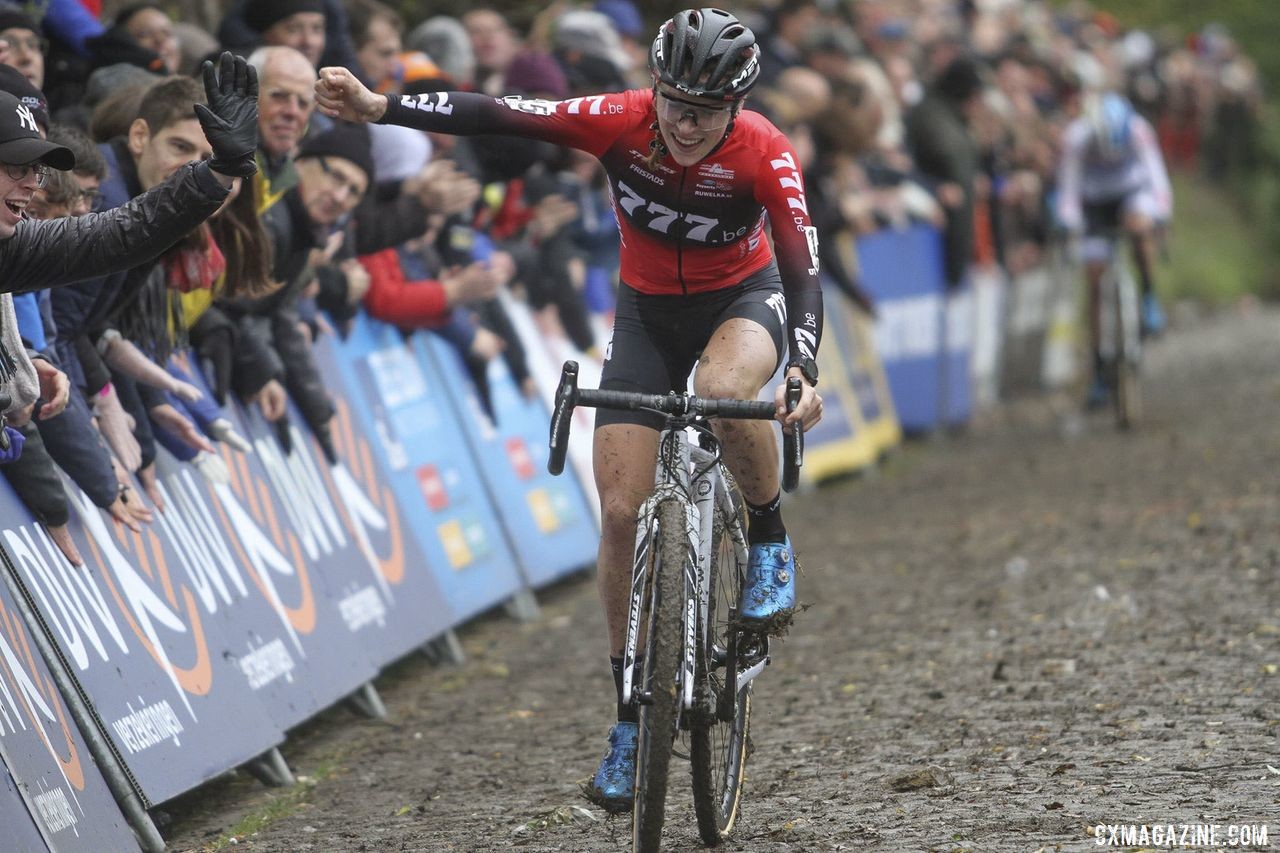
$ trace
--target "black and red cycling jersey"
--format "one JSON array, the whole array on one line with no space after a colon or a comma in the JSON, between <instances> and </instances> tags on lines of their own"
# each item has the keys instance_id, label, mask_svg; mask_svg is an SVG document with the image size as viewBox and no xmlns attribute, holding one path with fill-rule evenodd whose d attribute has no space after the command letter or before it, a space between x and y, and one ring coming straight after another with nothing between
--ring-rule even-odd
<instances>
[{"instance_id":1,"label":"black and red cycling jersey","mask_svg":"<svg viewBox=\"0 0 1280 853\"><path fill-rule=\"evenodd\" d=\"M760 114L745 110L736 117L727 138L702 161L685 168L666 155L653 168L648 164L655 114L652 89L552 101L509 96L502 98L459 92L440 92L388 98L388 109L379 121L455 135L502 134L532 138L579 149L598 157L606 172L621 234L621 279L639 292L651 294L699 293L732 286L771 264L775 252L765 234L766 220L770 225L787 305L791 357L815 357L822 330L822 300L818 277L818 242L808 211L802 175L793 148L783 134Z\"/></svg>"}]
</instances>

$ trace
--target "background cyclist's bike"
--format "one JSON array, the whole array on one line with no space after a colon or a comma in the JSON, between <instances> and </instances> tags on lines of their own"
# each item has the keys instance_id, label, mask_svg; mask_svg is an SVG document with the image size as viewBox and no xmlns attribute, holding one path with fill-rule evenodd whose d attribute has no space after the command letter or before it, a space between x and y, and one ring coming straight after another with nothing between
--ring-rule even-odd
<instances>
[{"instance_id":1,"label":"background cyclist's bike","mask_svg":"<svg viewBox=\"0 0 1280 853\"><path fill-rule=\"evenodd\" d=\"M711 429L709 418L774 419L774 404L762 401L702 399L692 395L660 395L577 388L577 363L565 362L551 425L549 471L557 475L563 468L573 407L581 405L657 412L667 418L660 434L654 491L639 510L624 660L623 701L635 704L639 717L633 821L633 851L657 851L664 818L669 762L673 754L688 758L692 767L694 804L701 839L708 845L717 844L731 833L739 812L744 771L748 755L752 682L769 662L769 638L736 622L736 611L747 565L745 503L722 459L719 441ZM799 425L784 434L784 489L794 489L804 448ZM789 409L799 401L799 379L791 379L788 387Z\"/></svg>"},{"instance_id":2,"label":"background cyclist's bike","mask_svg":"<svg viewBox=\"0 0 1280 853\"><path fill-rule=\"evenodd\" d=\"M1099 339L1100 356L1105 369L1104 377L1109 386L1117 424L1122 429L1128 429L1136 425L1141 417L1142 403L1139 376L1142 350L1139 290L1124 250L1126 239L1122 232L1115 230L1107 232L1108 256L1107 265L1100 279L1098 289L1100 330Z\"/></svg>"}]
</instances>

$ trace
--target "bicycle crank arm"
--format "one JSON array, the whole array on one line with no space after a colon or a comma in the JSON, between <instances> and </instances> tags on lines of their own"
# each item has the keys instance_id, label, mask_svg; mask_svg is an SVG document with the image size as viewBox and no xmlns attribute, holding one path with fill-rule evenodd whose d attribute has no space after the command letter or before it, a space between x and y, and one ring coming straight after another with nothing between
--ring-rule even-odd
<instances>
[{"instance_id":1,"label":"bicycle crank arm","mask_svg":"<svg viewBox=\"0 0 1280 853\"><path fill-rule=\"evenodd\" d=\"M765 657L747 669L737 675L737 688L740 691L762 672L766 666L770 664L771 660L769 656Z\"/></svg>"}]
</instances>

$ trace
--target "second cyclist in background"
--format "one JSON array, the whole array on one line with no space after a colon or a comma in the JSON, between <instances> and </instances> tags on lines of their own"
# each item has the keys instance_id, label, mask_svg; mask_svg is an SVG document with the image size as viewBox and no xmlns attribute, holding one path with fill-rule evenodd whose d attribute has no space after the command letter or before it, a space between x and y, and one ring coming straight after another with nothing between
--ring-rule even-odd
<instances>
[{"instance_id":1,"label":"second cyclist in background","mask_svg":"<svg viewBox=\"0 0 1280 853\"><path fill-rule=\"evenodd\" d=\"M1173 192L1153 128L1124 97L1113 92L1088 94L1081 114L1065 129L1059 170L1057 212L1060 223L1071 232L1085 235L1082 251L1089 288L1089 313L1090 341L1094 372L1089 392L1089 405L1100 406L1108 401L1105 366L1099 354L1099 280L1106 265L1111 244L1106 235L1121 229L1131 239L1141 286L1141 322L1143 334L1158 335L1165 327L1165 317L1153 287L1156 230L1170 222Z\"/></svg>"}]
</instances>

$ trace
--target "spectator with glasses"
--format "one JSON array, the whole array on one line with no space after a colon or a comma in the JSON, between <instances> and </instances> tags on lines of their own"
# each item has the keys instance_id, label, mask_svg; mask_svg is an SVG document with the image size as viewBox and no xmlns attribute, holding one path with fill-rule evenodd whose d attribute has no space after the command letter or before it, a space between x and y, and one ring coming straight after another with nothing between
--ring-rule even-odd
<instances>
[{"instance_id":1,"label":"spectator with glasses","mask_svg":"<svg viewBox=\"0 0 1280 853\"><path fill-rule=\"evenodd\" d=\"M462 92L440 92L394 98L372 93L344 68L323 68L316 88L319 107L333 118L409 125L427 131L465 135L491 133L539 139L580 149L599 158L608 177L622 235L621 280L614 330L600 386L649 393L683 392L695 363L694 389L699 396L754 398L785 360L787 375L802 378L803 396L794 413L785 412L785 383L774 391L779 420L811 426L822 417L815 358L822 329L822 296L818 281L818 242L806 208L803 180L792 145L766 118L741 109L759 74L759 52L753 32L725 11L707 8L681 11L662 25L649 51L653 89L551 101L513 95L497 98ZM602 409L596 412L594 466L604 522L597 567L618 704L609 750L589 788L591 799L610 811L628 810L633 796L636 725L634 708L621 702L621 666L638 505L652 490L660 416ZM750 558L738 616L772 632L787 625L795 609L794 555L781 517L777 441L769 424L757 420L716 423L726 460L748 501Z\"/></svg>"}]
</instances>

